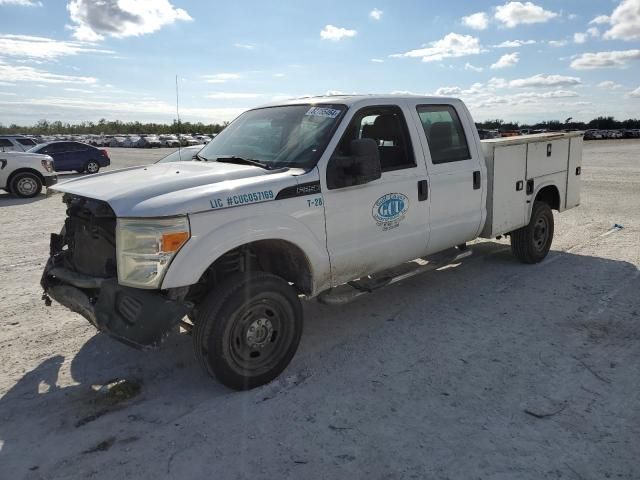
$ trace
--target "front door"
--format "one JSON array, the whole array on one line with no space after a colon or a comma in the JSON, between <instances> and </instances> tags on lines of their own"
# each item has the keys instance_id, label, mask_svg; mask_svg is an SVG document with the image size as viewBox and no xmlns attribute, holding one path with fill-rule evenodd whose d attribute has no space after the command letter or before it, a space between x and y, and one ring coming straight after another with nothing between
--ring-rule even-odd
<instances>
[{"instance_id":1,"label":"front door","mask_svg":"<svg viewBox=\"0 0 640 480\"><path fill-rule=\"evenodd\" d=\"M430 234L428 250L432 253L472 240L478 236L485 210L484 205L486 181L482 181L487 172L480 151L476 148L477 142L471 117L460 102L448 103L421 104L419 100L411 100L409 104L417 124L421 125L420 137L427 163L430 181Z\"/></svg>"},{"instance_id":2,"label":"front door","mask_svg":"<svg viewBox=\"0 0 640 480\"><path fill-rule=\"evenodd\" d=\"M337 285L411 260L424 254L427 246L429 218L428 200L425 196L427 179L423 155L415 131L408 128L406 120L406 107L396 104L364 107L353 113L342 136L333 154L341 156L350 155L349 146L352 140L360 138L370 138L376 141L380 155L382 171L381 178L366 184L330 189L324 183L323 188L327 235L327 246L331 262L333 284Z\"/></svg>"}]
</instances>

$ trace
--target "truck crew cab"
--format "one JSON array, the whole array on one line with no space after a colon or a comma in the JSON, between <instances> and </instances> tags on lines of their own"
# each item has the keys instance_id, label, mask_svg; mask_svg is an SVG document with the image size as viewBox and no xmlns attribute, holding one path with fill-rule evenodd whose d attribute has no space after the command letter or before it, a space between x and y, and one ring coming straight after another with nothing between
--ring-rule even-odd
<instances>
[{"instance_id":1,"label":"truck crew cab","mask_svg":"<svg viewBox=\"0 0 640 480\"><path fill-rule=\"evenodd\" d=\"M554 223L553 210L561 211L579 205L582 136L578 133L538 135L481 141L464 102L453 98L405 96L337 96L299 99L246 111L197 154L198 161L157 164L109 172L57 185L69 210L62 233L52 235L51 256L41 277L45 295L83 315L100 330L133 346L157 346L165 335L181 323L192 330L195 353L205 370L233 389L248 389L271 381L285 369L297 349L303 325L300 297L336 304L471 253L465 243L479 237L490 238L509 234L514 255L526 264L543 261L551 246Z\"/></svg>"}]
</instances>

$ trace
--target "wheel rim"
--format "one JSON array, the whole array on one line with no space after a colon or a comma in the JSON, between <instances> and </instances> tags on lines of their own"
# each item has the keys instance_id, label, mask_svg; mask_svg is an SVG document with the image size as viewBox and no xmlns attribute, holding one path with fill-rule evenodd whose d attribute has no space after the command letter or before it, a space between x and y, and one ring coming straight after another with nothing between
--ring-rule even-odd
<instances>
[{"instance_id":1,"label":"wheel rim","mask_svg":"<svg viewBox=\"0 0 640 480\"><path fill-rule=\"evenodd\" d=\"M234 368L246 374L253 375L259 375L272 369L284 356L291 341L292 335L292 328L286 328L287 311L280 303L270 298L261 298L239 308L232 316L230 334L228 340L228 346L230 355Z\"/></svg>"},{"instance_id":2,"label":"wheel rim","mask_svg":"<svg viewBox=\"0 0 640 480\"><path fill-rule=\"evenodd\" d=\"M537 250L540 251L544 249L547 243L549 236L549 225L545 216L540 216L535 222L533 235L534 245Z\"/></svg>"},{"instance_id":3,"label":"wheel rim","mask_svg":"<svg viewBox=\"0 0 640 480\"><path fill-rule=\"evenodd\" d=\"M89 162L89 163L87 166L87 171L90 173L95 173L98 171L99 167L99 165L95 162Z\"/></svg>"},{"instance_id":4,"label":"wheel rim","mask_svg":"<svg viewBox=\"0 0 640 480\"><path fill-rule=\"evenodd\" d=\"M17 183L16 188L19 194L26 196L33 195L37 191L38 187L36 180L30 177L24 177L19 179Z\"/></svg>"}]
</instances>

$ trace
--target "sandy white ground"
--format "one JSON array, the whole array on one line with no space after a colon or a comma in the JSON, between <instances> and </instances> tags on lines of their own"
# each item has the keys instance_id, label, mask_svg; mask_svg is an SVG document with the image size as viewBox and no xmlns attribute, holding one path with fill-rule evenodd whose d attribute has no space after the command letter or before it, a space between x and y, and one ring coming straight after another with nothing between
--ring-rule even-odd
<instances>
[{"instance_id":1,"label":"sandy white ground","mask_svg":"<svg viewBox=\"0 0 640 480\"><path fill-rule=\"evenodd\" d=\"M534 267L518 264L503 240L474 244L474 255L458 267L417 277L339 308L307 303L305 331L297 356L279 381L244 394L230 391L203 375L192 357L191 338L185 335L172 337L160 351L143 354L96 333L85 320L56 304L44 307L38 282L48 252L49 232L58 232L65 214L60 194L29 201L0 196L0 479L74 478L192 478L239 479L320 478L551 479L640 478L640 141L604 141L585 144L583 205L556 217L556 239L547 261ZM114 405L92 386L124 378L143 384L139 396ZM113 168L154 160L167 151L112 150ZM623 230L610 230L615 223L625 226Z\"/></svg>"}]
</instances>

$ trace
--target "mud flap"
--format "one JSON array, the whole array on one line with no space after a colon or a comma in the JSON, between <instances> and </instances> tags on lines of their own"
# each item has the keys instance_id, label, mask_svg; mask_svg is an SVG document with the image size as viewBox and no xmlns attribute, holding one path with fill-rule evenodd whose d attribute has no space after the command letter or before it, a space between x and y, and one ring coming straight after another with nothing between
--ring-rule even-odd
<instances>
[{"instance_id":1,"label":"mud flap","mask_svg":"<svg viewBox=\"0 0 640 480\"><path fill-rule=\"evenodd\" d=\"M139 348L146 348L158 346L171 329L177 325L189 309L184 305L168 299L156 292L143 290L120 286L114 278L102 283L99 296L95 308L95 315L97 327L126 344Z\"/></svg>"}]
</instances>

